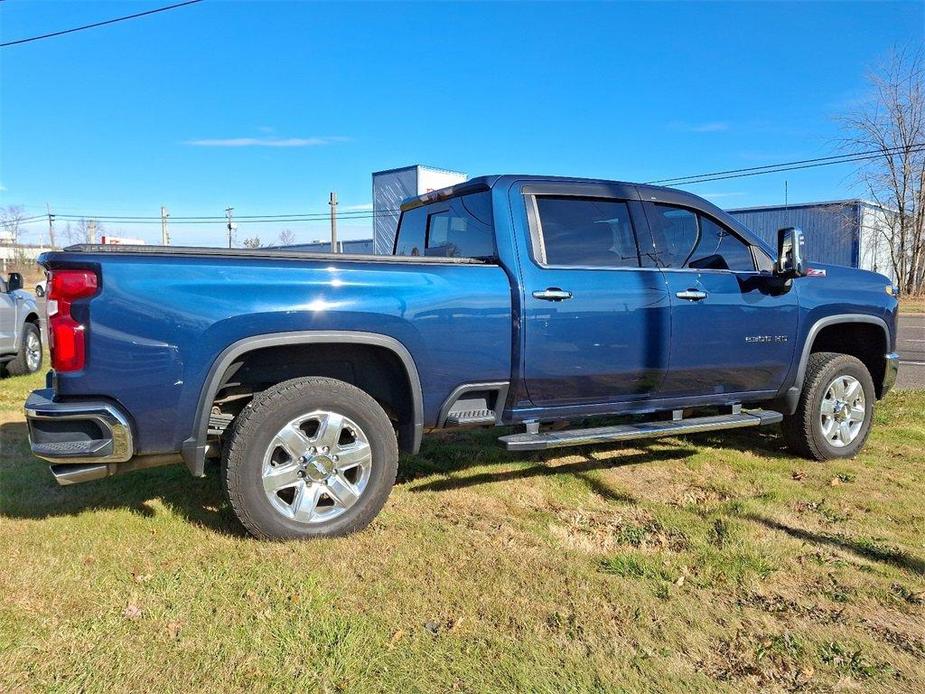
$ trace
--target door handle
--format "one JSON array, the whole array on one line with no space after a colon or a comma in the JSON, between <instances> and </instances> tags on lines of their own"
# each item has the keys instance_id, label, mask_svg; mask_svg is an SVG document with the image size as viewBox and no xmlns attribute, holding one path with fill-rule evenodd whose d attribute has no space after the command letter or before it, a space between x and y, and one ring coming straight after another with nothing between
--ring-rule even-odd
<instances>
[{"instance_id":1,"label":"door handle","mask_svg":"<svg viewBox=\"0 0 925 694\"><path fill-rule=\"evenodd\" d=\"M545 290L532 292L532 296L537 299L549 301L561 301L573 298L572 297L572 293L555 287L552 287Z\"/></svg>"},{"instance_id":2,"label":"door handle","mask_svg":"<svg viewBox=\"0 0 925 694\"><path fill-rule=\"evenodd\" d=\"M706 292L694 289L689 289L677 292L675 297L682 299L693 301L700 301L704 299L708 296Z\"/></svg>"}]
</instances>

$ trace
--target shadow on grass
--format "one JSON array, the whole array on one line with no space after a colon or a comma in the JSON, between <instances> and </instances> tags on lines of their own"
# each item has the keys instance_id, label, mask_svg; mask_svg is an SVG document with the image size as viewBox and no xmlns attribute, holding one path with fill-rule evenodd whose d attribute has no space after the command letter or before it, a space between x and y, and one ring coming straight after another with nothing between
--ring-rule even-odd
<instances>
[{"instance_id":1,"label":"shadow on grass","mask_svg":"<svg viewBox=\"0 0 925 694\"><path fill-rule=\"evenodd\" d=\"M649 463L666 460L680 460L696 454L696 449L689 447L679 447L666 450L649 450L620 457L597 460L585 454L583 461L551 466L545 462L564 456L561 450L545 451L539 458L538 464L523 468L494 472L486 472L460 477L437 480L411 487L411 492L434 491L442 491L465 488L477 485L537 477L573 474L577 476L595 493L610 500L631 503L636 501L633 497L614 491L599 481L585 474L592 471ZM523 461L523 455L500 454L489 462L504 463ZM573 449L564 455L575 455L577 450ZM484 460L475 464L485 465L490 463ZM465 444L461 442L461 447L465 448Z\"/></svg>"},{"instance_id":2,"label":"shadow on grass","mask_svg":"<svg viewBox=\"0 0 925 694\"><path fill-rule=\"evenodd\" d=\"M151 469L66 487L58 486L48 469L47 464L33 457L28 444L26 423L20 421L3 423L0 430L0 517L34 519L74 515L89 511L124 509L149 517L156 514L152 502L157 500L190 522L220 533L243 537L245 533L224 502L218 473L200 479L191 477L185 467L180 465Z\"/></svg>"},{"instance_id":3,"label":"shadow on grass","mask_svg":"<svg viewBox=\"0 0 925 694\"><path fill-rule=\"evenodd\" d=\"M796 539L812 544L832 546L849 552L866 559L892 565L912 572L921 575L925 574L925 561L909 554L902 550L882 546L873 541L862 539L852 539L842 535L814 532L790 526L775 520L751 513L741 515L736 517L744 518L784 533Z\"/></svg>"}]
</instances>

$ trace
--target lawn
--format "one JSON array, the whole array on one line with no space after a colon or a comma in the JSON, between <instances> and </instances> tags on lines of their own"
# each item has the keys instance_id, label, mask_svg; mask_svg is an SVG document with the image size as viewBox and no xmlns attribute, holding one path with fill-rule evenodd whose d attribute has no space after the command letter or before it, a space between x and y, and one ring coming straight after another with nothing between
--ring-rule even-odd
<instances>
[{"instance_id":1,"label":"lawn","mask_svg":"<svg viewBox=\"0 0 925 694\"><path fill-rule=\"evenodd\" d=\"M900 300L900 313L925 313L925 296L914 296L912 297L902 297Z\"/></svg>"},{"instance_id":2,"label":"lawn","mask_svg":"<svg viewBox=\"0 0 925 694\"><path fill-rule=\"evenodd\" d=\"M260 543L243 536L222 497L216 474L197 481L177 466L65 488L57 487L44 465L30 458L20 403L39 377L0 381L0 690L152 691L305 689L323 691L755 691L860 689L874 691L925 691L925 393L895 392L878 410L876 427L865 452L855 461L819 464L790 457L774 431L693 436L634 446L596 446L558 454L510 455L493 446L495 431L427 438L421 456L404 459L398 483L383 513L366 532L345 539L291 544Z\"/></svg>"}]
</instances>

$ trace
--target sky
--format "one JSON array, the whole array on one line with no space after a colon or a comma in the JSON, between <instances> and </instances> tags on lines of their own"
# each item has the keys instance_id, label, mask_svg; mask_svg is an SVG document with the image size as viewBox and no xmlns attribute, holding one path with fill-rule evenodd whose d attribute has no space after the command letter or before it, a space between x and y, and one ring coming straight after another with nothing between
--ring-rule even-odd
<instances>
[{"instance_id":1,"label":"sky","mask_svg":"<svg viewBox=\"0 0 925 694\"><path fill-rule=\"evenodd\" d=\"M231 205L239 216L327 211L328 192L337 191L341 212L371 208L371 171L419 163L478 175L497 173L555 174L642 181L824 156L838 152L839 115L864 102L866 75L893 47L925 45L925 2L370 3L208 1L105 27L0 49L0 206L23 205L29 214L44 214L47 204L58 214L150 216L166 205L173 216L220 215ZM862 196L848 165L692 185L686 188L726 208L783 203L786 179L791 203ZM177 0L102 2L0 1L0 36L4 42L151 9ZM266 244L288 227L300 243L328 236L326 221L290 224L239 224L238 238L258 235ZM219 245L225 241L225 224L183 225L171 223L173 243ZM158 241L160 224L107 225L107 232ZM340 238L371 237L371 220L340 222ZM47 221L31 224L24 241L38 244L46 239Z\"/></svg>"}]
</instances>

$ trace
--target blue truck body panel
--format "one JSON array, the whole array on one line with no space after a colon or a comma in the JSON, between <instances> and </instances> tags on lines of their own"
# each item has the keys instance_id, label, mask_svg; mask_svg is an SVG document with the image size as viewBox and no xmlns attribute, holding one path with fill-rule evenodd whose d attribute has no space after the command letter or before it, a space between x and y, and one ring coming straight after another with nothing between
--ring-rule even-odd
<instances>
[{"instance_id":1,"label":"blue truck body panel","mask_svg":"<svg viewBox=\"0 0 925 694\"><path fill-rule=\"evenodd\" d=\"M506 274L496 265L406 265L276 258L199 257L89 254L80 260L104 265L102 289L87 305L92 327L88 332L88 368L80 372L57 374L56 391L64 399L104 395L121 404L134 418L138 454L176 452L188 436L205 378L216 358L226 347L246 337L296 331L372 331L397 339L413 356L422 383L425 425L433 426L442 402L459 384L477 380L508 380L511 369L508 351L496 347L511 344L510 288Z\"/></svg>"},{"instance_id":2,"label":"blue truck body panel","mask_svg":"<svg viewBox=\"0 0 925 694\"><path fill-rule=\"evenodd\" d=\"M813 263L816 272L784 287L768 272L658 267L555 267L536 260L536 230L529 207L530 195L581 195L625 200L642 258L651 239L644 206L668 203L713 217L766 257L775 253L728 214L687 192L599 180L527 176L497 176L478 179L407 202L405 210L473 191L490 191L496 256L489 262L459 262L451 258L312 257L289 252L171 252L171 248L106 250L92 247L42 256L45 268L88 267L98 270L101 288L96 296L75 302L72 315L87 327L87 365L82 371L55 374L56 399L105 398L116 402L133 421L135 454L178 453L195 436L209 374L221 353L245 338L286 333L339 331L373 333L398 341L411 356L420 381L424 428L439 426L451 394L470 384L503 383L498 423L560 419L593 414L641 412L706 405L773 401L797 386L807 344L820 320L835 316L862 316L885 331L885 353L895 349L896 299L885 291L888 279L874 273ZM534 296L546 290L569 290L570 300L556 302ZM701 291L709 298L695 303L677 297L685 291Z\"/></svg>"}]
</instances>

